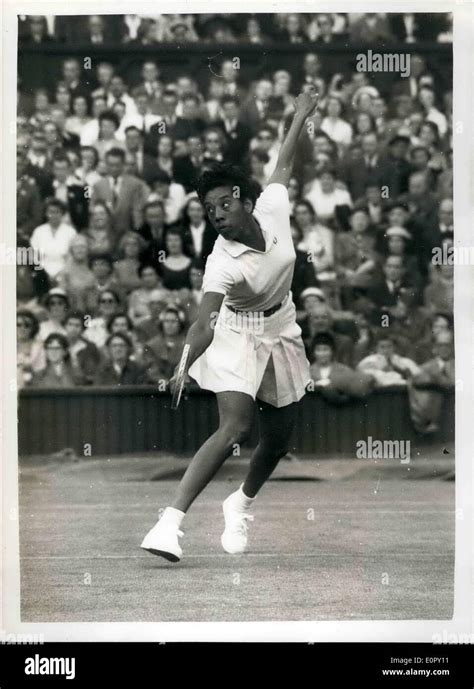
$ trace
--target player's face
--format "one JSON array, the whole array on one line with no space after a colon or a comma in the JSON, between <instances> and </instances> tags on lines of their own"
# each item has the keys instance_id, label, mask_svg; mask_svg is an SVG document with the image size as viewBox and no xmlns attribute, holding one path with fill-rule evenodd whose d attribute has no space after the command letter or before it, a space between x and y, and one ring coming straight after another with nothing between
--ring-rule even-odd
<instances>
[{"instance_id":1,"label":"player's face","mask_svg":"<svg viewBox=\"0 0 474 689\"><path fill-rule=\"evenodd\" d=\"M246 223L251 210L251 203L246 200L242 201L238 196L237 189L235 191L229 186L214 188L206 194L204 205L205 209L210 221L218 233L228 240L238 240L239 234L241 229Z\"/></svg>"}]
</instances>

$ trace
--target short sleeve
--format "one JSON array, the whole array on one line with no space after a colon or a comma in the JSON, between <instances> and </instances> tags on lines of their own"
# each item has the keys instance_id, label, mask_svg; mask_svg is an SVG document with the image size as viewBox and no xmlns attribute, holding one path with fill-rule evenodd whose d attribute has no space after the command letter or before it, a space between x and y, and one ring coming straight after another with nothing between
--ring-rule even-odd
<instances>
[{"instance_id":1,"label":"short sleeve","mask_svg":"<svg viewBox=\"0 0 474 689\"><path fill-rule=\"evenodd\" d=\"M288 191L285 185L278 183L271 183L265 188L256 201L255 209L257 212L268 213L273 213L280 216L283 213L290 214L290 206L288 194Z\"/></svg>"},{"instance_id":2,"label":"short sleeve","mask_svg":"<svg viewBox=\"0 0 474 689\"><path fill-rule=\"evenodd\" d=\"M214 292L227 295L236 284L243 281L243 277L237 267L232 265L227 261L223 260L222 254L218 257L211 254L207 260L203 282L202 293L210 292Z\"/></svg>"}]
</instances>

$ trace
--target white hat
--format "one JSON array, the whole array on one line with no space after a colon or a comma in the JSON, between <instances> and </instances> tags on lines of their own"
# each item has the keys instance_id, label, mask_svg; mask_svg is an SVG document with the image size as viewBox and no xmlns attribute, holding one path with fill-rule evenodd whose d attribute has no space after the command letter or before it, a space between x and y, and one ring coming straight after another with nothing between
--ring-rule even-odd
<instances>
[{"instance_id":1,"label":"white hat","mask_svg":"<svg viewBox=\"0 0 474 689\"><path fill-rule=\"evenodd\" d=\"M304 290L303 291L300 296L300 299L303 300L310 296L314 296L318 297L321 301L326 301L326 297L323 291L320 289L316 287L309 287Z\"/></svg>"},{"instance_id":2,"label":"white hat","mask_svg":"<svg viewBox=\"0 0 474 689\"><path fill-rule=\"evenodd\" d=\"M395 237L393 236L403 237L404 239L411 240L412 236L410 232L404 228L400 226L389 227L385 233L387 237Z\"/></svg>"}]
</instances>

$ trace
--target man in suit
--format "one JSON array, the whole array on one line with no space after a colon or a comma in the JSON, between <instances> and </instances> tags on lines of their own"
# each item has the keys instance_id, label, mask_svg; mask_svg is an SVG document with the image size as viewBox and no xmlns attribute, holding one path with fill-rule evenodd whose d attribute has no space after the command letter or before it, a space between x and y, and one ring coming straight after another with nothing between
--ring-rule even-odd
<instances>
[{"instance_id":1,"label":"man in suit","mask_svg":"<svg viewBox=\"0 0 474 689\"><path fill-rule=\"evenodd\" d=\"M80 230L88 227L89 215L89 206L87 188L79 184L76 178L71 175L71 166L69 160L65 154L57 154L53 160L53 180L52 184L54 197L60 200L65 206L67 210L65 218L65 222L72 224L75 229Z\"/></svg>"},{"instance_id":2,"label":"man in suit","mask_svg":"<svg viewBox=\"0 0 474 689\"><path fill-rule=\"evenodd\" d=\"M35 228L41 224L43 216L43 209L40 194L34 178L27 174L26 170L27 166L27 159L24 149L18 147L17 153L17 235L19 239L28 240Z\"/></svg>"},{"instance_id":3,"label":"man in suit","mask_svg":"<svg viewBox=\"0 0 474 689\"><path fill-rule=\"evenodd\" d=\"M187 153L175 158L173 164L173 177L174 181L182 185L187 193L192 192L195 188L198 177L201 173L203 163L205 162L203 150L202 137L194 134L187 139L186 143Z\"/></svg>"},{"instance_id":4,"label":"man in suit","mask_svg":"<svg viewBox=\"0 0 474 689\"><path fill-rule=\"evenodd\" d=\"M226 158L233 164L240 164L242 157L248 150L250 141L252 134L249 128L239 120L239 103L236 97L228 95L223 97L221 105L223 114L223 119L215 121L215 126L220 127L223 131L226 138Z\"/></svg>"},{"instance_id":5,"label":"man in suit","mask_svg":"<svg viewBox=\"0 0 474 689\"><path fill-rule=\"evenodd\" d=\"M58 130L58 138L59 136L58 144L67 151L67 150L78 152L80 148L80 140L79 136L66 130L66 114L62 107L58 106L53 106L50 112L51 120L56 126Z\"/></svg>"},{"instance_id":6,"label":"man in suit","mask_svg":"<svg viewBox=\"0 0 474 689\"><path fill-rule=\"evenodd\" d=\"M302 330L302 335L308 355L311 355L311 345L315 336L320 333L328 333L334 338L335 348L335 356L336 360L348 366L352 366L354 359L354 343L351 337L335 331L333 327L333 319L331 310L326 303L316 302L311 305L308 315L300 322Z\"/></svg>"},{"instance_id":7,"label":"man in suit","mask_svg":"<svg viewBox=\"0 0 474 689\"><path fill-rule=\"evenodd\" d=\"M381 278L368 289L367 294L368 299L372 302L373 307L372 314L372 320L375 325L383 326L382 318L385 316L388 324L392 315L396 317L400 309L398 308L399 301L404 301L408 305L418 304L420 300L419 290L407 281L404 274L403 257L398 255L389 255L386 260L383 267L383 278Z\"/></svg>"},{"instance_id":8,"label":"man in suit","mask_svg":"<svg viewBox=\"0 0 474 689\"><path fill-rule=\"evenodd\" d=\"M390 195L393 199L406 192L408 188L408 179L412 169L411 165L407 160L407 154L410 143L409 137L397 134L389 142L389 148L388 153L380 158L378 162L378 172L381 185L389 187Z\"/></svg>"},{"instance_id":9,"label":"man in suit","mask_svg":"<svg viewBox=\"0 0 474 689\"><path fill-rule=\"evenodd\" d=\"M88 97L90 93L90 87L81 80L81 69L79 61L75 58L68 58L63 62L62 69L62 80L68 89L71 96L71 103L77 95L82 95Z\"/></svg>"},{"instance_id":10,"label":"man in suit","mask_svg":"<svg viewBox=\"0 0 474 689\"><path fill-rule=\"evenodd\" d=\"M211 223L208 221L201 204L197 198L191 198L187 205L187 214L188 218L183 225L183 250L185 254L194 259L201 259L204 263L212 251L217 238L217 234Z\"/></svg>"},{"instance_id":11,"label":"man in suit","mask_svg":"<svg viewBox=\"0 0 474 689\"><path fill-rule=\"evenodd\" d=\"M142 81L132 90L132 95L135 99L138 93L146 95L147 101L147 106L150 112L156 115L160 105L160 101L163 90L163 83L159 80L160 73L156 64L152 60L148 60L142 64L141 75Z\"/></svg>"},{"instance_id":12,"label":"man in suit","mask_svg":"<svg viewBox=\"0 0 474 689\"><path fill-rule=\"evenodd\" d=\"M424 434L434 433L438 430L445 394L453 391L455 387L455 368L453 334L449 331L443 331L436 335L433 350L433 358L421 366L419 371L413 378L409 387L409 397L411 418L417 431Z\"/></svg>"},{"instance_id":13,"label":"man in suit","mask_svg":"<svg viewBox=\"0 0 474 689\"><path fill-rule=\"evenodd\" d=\"M250 95L241 107L239 119L254 135L259 128L265 121L269 112L270 102L273 91L273 86L271 81L267 79L261 79L256 84L254 93Z\"/></svg>"},{"instance_id":14,"label":"man in suit","mask_svg":"<svg viewBox=\"0 0 474 689\"><path fill-rule=\"evenodd\" d=\"M158 264L163 262L166 256L166 251L164 239L166 230L164 205L160 200L146 202L143 212L144 218L144 222L138 229L139 234L145 242L145 247L140 255L140 263L147 265L159 266Z\"/></svg>"},{"instance_id":15,"label":"man in suit","mask_svg":"<svg viewBox=\"0 0 474 689\"><path fill-rule=\"evenodd\" d=\"M379 146L377 136L373 131L364 135L361 140L362 155L354 160L351 155L343 167L343 178L347 185L353 200L356 201L364 195L369 184L381 186L381 174L379 166L380 157L379 152Z\"/></svg>"},{"instance_id":16,"label":"man in suit","mask_svg":"<svg viewBox=\"0 0 474 689\"><path fill-rule=\"evenodd\" d=\"M142 222L142 214L149 190L144 182L130 175L124 174L125 160L125 152L121 149L113 148L106 154L105 159L107 170L107 175L93 186L92 205L98 201L105 202L111 213L115 232L120 235L131 229L138 229Z\"/></svg>"},{"instance_id":17,"label":"man in suit","mask_svg":"<svg viewBox=\"0 0 474 689\"><path fill-rule=\"evenodd\" d=\"M160 105L156 114L161 116L161 120L151 126L145 140L145 146L148 152L152 155L156 155L158 143L160 136L166 134L174 137L174 129L177 119L176 110L178 99L176 94L172 89L167 89L163 94Z\"/></svg>"},{"instance_id":18,"label":"man in suit","mask_svg":"<svg viewBox=\"0 0 474 689\"><path fill-rule=\"evenodd\" d=\"M130 126L125 129L125 143L126 153L131 154L134 160L134 165L137 176L144 180L150 187L160 169L155 159L144 150L144 136L141 130L134 126Z\"/></svg>"}]
</instances>

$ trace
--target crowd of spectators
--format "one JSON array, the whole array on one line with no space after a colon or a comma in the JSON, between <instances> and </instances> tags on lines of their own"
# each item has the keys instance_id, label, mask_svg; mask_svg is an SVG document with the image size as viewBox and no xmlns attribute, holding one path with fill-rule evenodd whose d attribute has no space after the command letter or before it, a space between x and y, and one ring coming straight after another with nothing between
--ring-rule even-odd
<instances>
[{"instance_id":1,"label":"crowd of spectators","mask_svg":"<svg viewBox=\"0 0 474 689\"><path fill-rule=\"evenodd\" d=\"M424 23L415 15L271 15L271 21L247 15L84 17L75 34L95 44L117 41L139 46L151 42L210 40L220 42L313 41L315 49L302 55L301 73L266 68L258 80L246 85L231 59L222 59L219 72L203 87L188 73L166 82L157 59L142 58L140 82L128 84L105 57L86 78L77 57L64 59L61 78L52 93L41 85L33 92L18 91L17 152L17 244L35 249L42 265L18 265L17 296L18 386L65 387L80 385L164 385L178 362L188 327L197 318L204 268L217 237L193 188L198 175L217 161L245 166L257 185L265 189L292 115L292 97L300 90L314 86L320 95L319 105L299 143L289 191L296 262L292 289L316 388L334 401L365 395L374 387L409 386L415 425L421 432L436 428L440 394L454 385L453 346L453 267L432 262L433 248L453 246L452 92L437 93L429 64L419 55L412 56L410 77L397 79L388 98L377 91L367 73L325 76L317 44L334 40L389 41L449 40L449 15ZM26 43L67 40L71 17L25 17L20 19L20 40Z\"/></svg>"}]
</instances>

